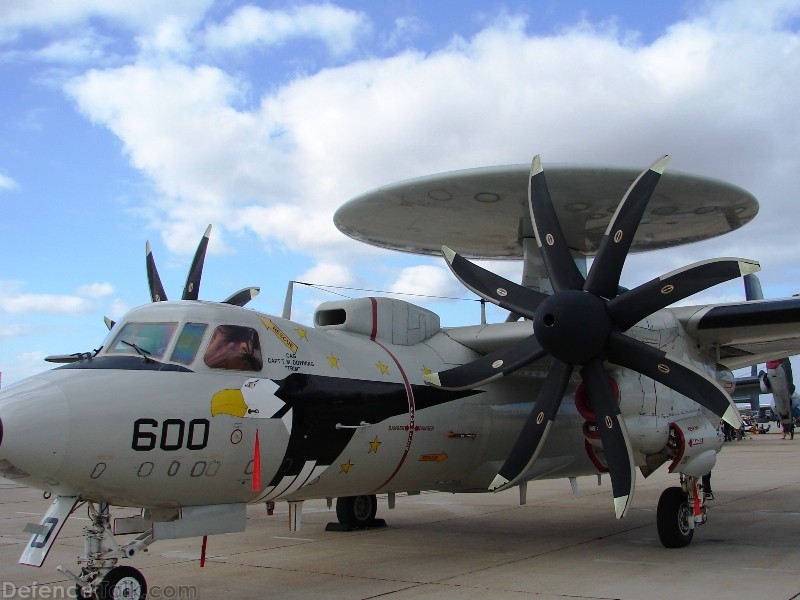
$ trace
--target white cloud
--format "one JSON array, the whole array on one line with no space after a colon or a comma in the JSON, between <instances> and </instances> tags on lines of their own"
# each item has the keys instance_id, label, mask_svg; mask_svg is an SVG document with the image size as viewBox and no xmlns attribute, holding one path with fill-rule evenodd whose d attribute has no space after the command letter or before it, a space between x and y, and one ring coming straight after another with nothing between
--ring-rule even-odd
<instances>
[{"instance_id":1,"label":"white cloud","mask_svg":"<svg viewBox=\"0 0 800 600\"><path fill-rule=\"evenodd\" d=\"M10 314L27 314L74 315L90 313L93 309L92 305L84 298L72 295L46 294L35 294L25 293L21 291L23 283L15 281L0 281L0 310Z\"/></svg>"},{"instance_id":2,"label":"white cloud","mask_svg":"<svg viewBox=\"0 0 800 600\"><path fill-rule=\"evenodd\" d=\"M68 2L52 2L48 0L4 0L0 5L0 42L4 39L12 39L19 33L26 30L50 31L88 23L93 19L101 19L130 30L147 30L154 27L163 20L165 14L180 15L188 19L200 19L213 0L152 0L137 3L119 2L115 0L72 0Z\"/></svg>"},{"instance_id":3,"label":"white cloud","mask_svg":"<svg viewBox=\"0 0 800 600\"><path fill-rule=\"evenodd\" d=\"M3 382L2 384L3 388L10 384L43 371L48 368L48 365L43 359L49 354L42 351L27 351L13 356L3 368L2 376Z\"/></svg>"},{"instance_id":4,"label":"white cloud","mask_svg":"<svg viewBox=\"0 0 800 600\"><path fill-rule=\"evenodd\" d=\"M80 64L103 60L105 56L105 40L95 35L92 30L83 35L56 40L35 52L35 56L42 61L66 64Z\"/></svg>"},{"instance_id":5,"label":"white cloud","mask_svg":"<svg viewBox=\"0 0 800 600\"><path fill-rule=\"evenodd\" d=\"M8 191L15 190L19 188L19 186L16 181L9 177L0 173L0 190L4 190Z\"/></svg>"},{"instance_id":6,"label":"white cloud","mask_svg":"<svg viewBox=\"0 0 800 600\"><path fill-rule=\"evenodd\" d=\"M541 153L545 162L590 162L645 166L666 151L674 156L671 167L735 181L761 198L763 216L747 230L751 236L724 238L708 249L745 244L753 246L725 254L774 255L778 263L796 263L799 248L793 225L784 218L796 193L796 156L800 155L800 126L795 105L800 93L800 56L796 34L784 23L798 12L798 2L751 3L739 0L711 4L647 46L608 27L594 28L585 22L552 36L528 36L524 17L502 16L471 39L455 38L449 45L429 54L409 51L383 59L362 60L299 77L264 95L257 107L244 107L251 83L210 66L146 63L90 72L72 81L69 90L87 116L119 136L132 163L152 180L159 196L148 209L171 250L194 251L196 232L211 222L233 231L252 230L264 239L327 264L332 251L355 257L354 247L334 230L329 217L343 201L372 187L409 177L458 168L529 161L532 154ZM215 48L276 43L300 34L330 41L334 31L345 31L341 50L353 49L363 16L324 4L300 27L300 8L284 12L244 7L207 33L207 42ZM696 246L674 256L693 263ZM671 270L650 262L651 276ZM450 276L432 279L449 286Z\"/></svg>"},{"instance_id":7,"label":"white cloud","mask_svg":"<svg viewBox=\"0 0 800 600\"><path fill-rule=\"evenodd\" d=\"M315 4L296 5L287 10L265 10L256 6L248 5L239 8L220 25L211 25L206 32L206 44L211 49L228 49L260 44L271 46L278 45L295 38L320 39L334 55L342 55L352 50L359 38L370 30L369 19L362 13L342 8L331 3Z\"/></svg>"},{"instance_id":8,"label":"white cloud","mask_svg":"<svg viewBox=\"0 0 800 600\"><path fill-rule=\"evenodd\" d=\"M118 298L112 302L110 309L109 317L114 320L117 320L126 314L130 310L130 306L123 300Z\"/></svg>"},{"instance_id":9,"label":"white cloud","mask_svg":"<svg viewBox=\"0 0 800 600\"><path fill-rule=\"evenodd\" d=\"M0 339L5 338L12 338L21 336L25 334L29 331L29 326L22 324L14 324L0 323Z\"/></svg>"},{"instance_id":10,"label":"white cloud","mask_svg":"<svg viewBox=\"0 0 800 600\"><path fill-rule=\"evenodd\" d=\"M111 295L114 291L113 285L107 282L103 282L101 283L94 283L81 286L78 288L77 292L80 296L84 296L92 298L98 298Z\"/></svg>"},{"instance_id":11,"label":"white cloud","mask_svg":"<svg viewBox=\"0 0 800 600\"><path fill-rule=\"evenodd\" d=\"M340 263L321 262L310 269L300 274L297 279L298 281L310 283L323 286L335 286L340 287L353 285L354 279L351 270L344 265Z\"/></svg>"},{"instance_id":12,"label":"white cloud","mask_svg":"<svg viewBox=\"0 0 800 600\"><path fill-rule=\"evenodd\" d=\"M465 295L463 287L447 268L428 265L419 265L405 268L401 271L396 282L390 288L391 292L404 294L412 296L441 296L455 298Z\"/></svg>"},{"instance_id":13,"label":"white cloud","mask_svg":"<svg viewBox=\"0 0 800 600\"><path fill-rule=\"evenodd\" d=\"M85 314L90 312L94 309L85 299L76 296L49 294L20 294L12 296L0 296L0 309L11 314L53 314L68 315Z\"/></svg>"}]
</instances>

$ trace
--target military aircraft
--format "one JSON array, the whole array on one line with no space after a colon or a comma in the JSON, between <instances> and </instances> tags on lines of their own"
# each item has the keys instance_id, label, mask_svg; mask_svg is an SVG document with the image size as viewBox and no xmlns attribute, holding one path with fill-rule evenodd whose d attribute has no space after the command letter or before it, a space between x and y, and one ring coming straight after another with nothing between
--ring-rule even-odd
<instances>
[{"instance_id":1,"label":"military aircraft","mask_svg":"<svg viewBox=\"0 0 800 600\"><path fill-rule=\"evenodd\" d=\"M115 324L97 350L50 358L63 365L0 391L0 475L44 491L54 501L40 522L26 526L30 538L19 562L40 567L68 517L84 504L90 517L77 573L60 566L87 598L144 598L148 588L142 572L124 563L157 540L242 531L247 504L288 501L291 528L299 528L304 499L335 498L340 529L376 525L377 494L385 494L392 509L400 492L489 492L518 486L522 504L531 479L610 475L615 517L624 517L632 502L637 467L644 478L665 463L677 482L660 496L656 518L659 537L666 547L685 547L708 516L710 492L702 483L723 444L717 430L721 418L737 427L741 420L729 394L735 369L800 352L800 299L666 308L712 285L758 270L758 263L736 257L701 261L626 290L619 283L627 253L674 246L719 235L744 225L757 214L757 200L737 186L685 173L664 173L667 156L640 173L622 168L555 166L546 175L538 155L531 165L482 168L419 178L379 188L343 204L334 217L340 231L371 244L425 254L442 253L455 276L483 299L510 311L507 322L443 328L437 314L402 300L374 297L325 302L314 312L313 327L291 321L290 302L279 317L244 308L258 289L249 287L222 302L199 301L199 287L209 232L202 237L180 301L168 301L148 244L146 262L152 303L133 309ZM507 281L471 262L469 258L523 258L522 285ZM111 506L140 507L139 516L112 519Z\"/></svg>"},{"instance_id":2,"label":"military aircraft","mask_svg":"<svg viewBox=\"0 0 800 600\"><path fill-rule=\"evenodd\" d=\"M769 409L773 418L782 426L789 424L794 425L795 421L800 418L800 396L796 391L793 379L792 366L788 357L766 361L766 370L759 371L756 365L751 366L751 376L736 378L735 385L736 393L733 400L740 402L749 399L752 411L759 416L765 413L760 404L760 394L771 394L772 398ZM763 300L763 294L760 282L757 276L753 274L744 275L745 293L746 299L754 301ZM794 435L793 426L790 431L792 440Z\"/></svg>"}]
</instances>

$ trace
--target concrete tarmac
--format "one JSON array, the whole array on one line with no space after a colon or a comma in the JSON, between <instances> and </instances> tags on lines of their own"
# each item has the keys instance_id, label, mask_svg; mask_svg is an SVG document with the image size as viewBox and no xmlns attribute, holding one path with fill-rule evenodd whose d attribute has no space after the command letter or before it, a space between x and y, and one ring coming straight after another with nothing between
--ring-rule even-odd
<instances>
[{"instance_id":1,"label":"concrete tarmac","mask_svg":"<svg viewBox=\"0 0 800 600\"><path fill-rule=\"evenodd\" d=\"M387 519L387 528L346 532L325 532L325 524L337 519L324 500L304 503L302 530L288 531L288 505L280 503L269 517L263 505L249 507L246 533L209 537L206 566L199 568L200 538L158 542L128 563L144 572L153 598L252 598L316 600L385 598L392 600L427 599L614 599L737 598L780 599L800 598L800 435L790 442L773 433L726 444L713 472L712 485L715 495L708 522L697 530L690 547L666 550L657 539L655 506L662 491L679 480L663 467L646 480L639 473L633 505L624 520L614 519L609 478L580 477L576 496L566 480L531 482L528 487L527 504L520 507L517 489L495 494L456 495L433 493L398 497L395 510L388 510L386 497L380 497L379 517ZM72 585L55 567L60 564L73 571L83 545L81 530L87 521L83 512L71 516L42 569L22 566L16 563L28 537L21 532L28 521L38 521L49 505L40 493L0 479L0 598L72 598ZM129 510L116 509L114 516L134 514Z\"/></svg>"}]
</instances>

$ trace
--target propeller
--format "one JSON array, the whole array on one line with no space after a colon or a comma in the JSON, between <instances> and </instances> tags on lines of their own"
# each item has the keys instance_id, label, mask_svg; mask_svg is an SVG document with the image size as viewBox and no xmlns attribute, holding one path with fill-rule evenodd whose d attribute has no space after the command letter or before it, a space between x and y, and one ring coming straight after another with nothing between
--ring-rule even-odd
<instances>
[{"instance_id":1,"label":"propeller","mask_svg":"<svg viewBox=\"0 0 800 600\"><path fill-rule=\"evenodd\" d=\"M625 334L630 327L655 312L708 287L759 270L759 263L733 257L698 262L658 277L631 290L620 289L619 282L624 263L648 203L670 157L659 158L634 181L619 204L598 247L597 254L585 279L576 265L551 200L540 158L537 154L531 165L528 198L534 233L554 292L551 296L510 282L476 265L444 246L442 252L451 270L464 285L483 298L532 321L531 336L464 365L424 376L427 384L449 389L471 389L501 378L547 355L552 359L539 394L512 449L489 488L497 492L520 483L532 467L555 420L573 370L577 367L595 411L611 482L617 519L625 516L634 492L635 464L628 434L603 361L639 372L689 398L738 428L741 419L730 397L714 379L694 366Z\"/></svg>"},{"instance_id":2,"label":"propeller","mask_svg":"<svg viewBox=\"0 0 800 600\"><path fill-rule=\"evenodd\" d=\"M182 300L198 300L200 285L204 263L212 226L208 225L194 255L182 294ZM150 245L148 240L146 244L146 266L150 295L153 302L167 301L168 299L158 272ZM222 302L233 305L243 307L261 291L259 287L249 287L238 291L227 298Z\"/></svg>"}]
</instances>

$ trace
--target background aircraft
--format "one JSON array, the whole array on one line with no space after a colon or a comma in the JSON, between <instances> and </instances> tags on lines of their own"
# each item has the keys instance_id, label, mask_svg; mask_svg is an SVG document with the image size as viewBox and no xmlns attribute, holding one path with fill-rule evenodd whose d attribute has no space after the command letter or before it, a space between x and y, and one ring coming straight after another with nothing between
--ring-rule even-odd
<instances>
[{"instance_id":1,"label":"background aircraft","mask_svg":"<svg viewBox=\"0 0 800 600\"><path fill-rule=\"evenodd\" d=\"M180 300L169 302L148 246L147 267L152 303L135 309L113 324L106 340L94 351L52 358L67 364L0 391L0 474L54 495L52 507L39 523L25 527L31 536L20 562L40 567L70 514L86 503L91 519L77 573L65 569L85 595L143 598L147 582L136 568L119 564L158 540L243 530L246 503L289 501L291 527L299 528L305 498L335 498L341 529L376 525L376 493L387 493L392 508L397 493L418 491L479 492L519 486L521 503L529 480L610 474L615 516L623 518L633 498L637 467L645 477L666 463L679 484L664 490L656 512L659 537L666 547L686 546L709 513L710 489L701 481L713 468L722 441L716 431L721 418L736 427L741 421L729 394L734 381L731 370L797 353L800 347L800 301L794 299L666 308L696 292L759 269L753 260L726 258L696 262L628 290L619 285L627 253L700 240L736 229L752 219L758 208L754 198L739 187L684 173L664 174L666 156L637 176L635 171L595 167L557 167L545 172L537 156L530 168L513 166L446 173L386 186L352 200L336 213L337 226L350 235L374 244L422 253L443 252L450 269L468 288L511 312L509 322L442 329L438 315L404 301L373 297L322 303L311 327L290 320L290 306L280 318L243 308L257 289L249 287L220 303L199 301L199 285L209 232L202 238ZM471 263L467 257L523 258L523 285L509 282ZM141 507L141 516L112 520L111 505ZM114 536L137 534L123 544Z\"/></svg>"}]
</instances>

